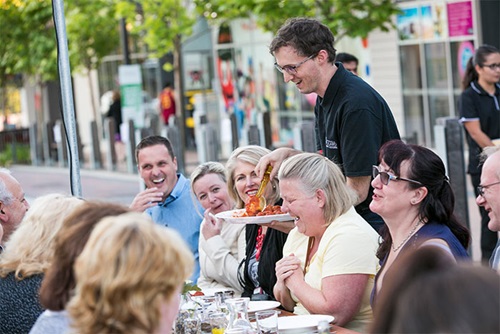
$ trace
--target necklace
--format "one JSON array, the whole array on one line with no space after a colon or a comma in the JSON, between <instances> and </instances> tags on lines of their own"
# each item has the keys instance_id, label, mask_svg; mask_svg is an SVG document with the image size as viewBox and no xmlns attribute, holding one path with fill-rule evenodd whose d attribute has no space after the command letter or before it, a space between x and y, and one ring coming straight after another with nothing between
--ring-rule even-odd
<instances>
[{"instance_id":1,"label":"necklace","mask_svg":"<svg viewBox=\"0 0 500 334\"><path fill-rule=\"evenodd\" d=\"M422 223L422 219L420 219L415 225L408 235L403 241L403 242L398 245L400 246L394 247L394 243L391 244L393 252L395 252L399 250L409 239L414 233L419 225Z\"/></svg>"}]
</instances>

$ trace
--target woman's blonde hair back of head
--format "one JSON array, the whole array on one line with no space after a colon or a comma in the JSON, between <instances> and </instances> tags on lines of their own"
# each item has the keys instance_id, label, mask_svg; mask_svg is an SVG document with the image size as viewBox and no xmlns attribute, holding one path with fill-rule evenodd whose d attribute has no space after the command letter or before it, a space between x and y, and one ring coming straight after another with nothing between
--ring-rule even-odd
<instances>
[{"instance_id":1,"label":"woman's blonde hair back of head","mask_svg":"<svg viewBox=\"0 0 500 334\"><path fill-rule=\"evenodd\" d=\"M84 203L81 199L63 194L49 194L37 198L30 207L18 228L15 230L6 244L4 252L0 258L0 276L5 278L10 272L15 272L16 278L21 279L37 274L45 272L50 265L54 250L54 239L63 224L64 219L78 206Z\"/></svg>"},{"instance_id":2,"label":"woman's blonde hair back of head","mask_svg":"<svg viewBox=\"0 0 500 334\"><path fill-rule=\"evenodd\" d=\"M324 215L325 221L328 225L335 219L349 210L354 204L356 200L356 193L348 187L346 183L346 179L341 170L337 165L325 157L315 153L301 153L285 160L282 164L278 173L278 177L281 181L287 179L295 180L299 182L304 193L308 196L312 196L318 190L322 190L326 197L326 203L324 209Z\"/></svg>"},{"instance_id":3,"label":"woman's blonde hair back of head","mask_svg":"<svg viewBox=\"0 0 500 334\"><path fill-rule=\"evenodd\" d=\"M156 224L146 215L134 212L112 217L107 217L100 221L92 232L82 252L75 262L76 291L68 306L73 326L78 333L152 333L158 328L160 321L160 304L170 300L177 294L185 279L193 272L193 257L188 247L176 231Z\"/></svg>"}]
</instances>

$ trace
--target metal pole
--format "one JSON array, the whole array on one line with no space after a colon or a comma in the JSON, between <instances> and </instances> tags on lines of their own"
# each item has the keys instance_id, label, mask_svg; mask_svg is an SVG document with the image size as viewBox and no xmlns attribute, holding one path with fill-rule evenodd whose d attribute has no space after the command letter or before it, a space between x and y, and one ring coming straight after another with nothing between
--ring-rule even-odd
<instances>
[{"instance_id":1,"label":"metal pole","mask_svg":"<svg viewBox=\"0 0 500 334\"><path fill-rule=\"evenodd\" d=\"M78 145L76 129L76 124L72 91L71 73L70 68L68 50L63 0L53 0L53 12L57 37L58 51L58 64L61 89L64 124L67 132L69 161L70 165L71 189L72 195L82 197L82 192L80 174L80 167L78 149Z\"/></svg>"},{"instance_id":2,"label":"metal pole","mask_svg":"<svg viewBox=\"0 0 500 334\"><path fill-rule=\"evenodd\" d=\"M128 41L128 32L126 26L126 22L125 18L121 18L120 21L120 34L123 57L124 57L123 60L125 65L131 64L129 48Z\"/></svg>"}]
</instances>

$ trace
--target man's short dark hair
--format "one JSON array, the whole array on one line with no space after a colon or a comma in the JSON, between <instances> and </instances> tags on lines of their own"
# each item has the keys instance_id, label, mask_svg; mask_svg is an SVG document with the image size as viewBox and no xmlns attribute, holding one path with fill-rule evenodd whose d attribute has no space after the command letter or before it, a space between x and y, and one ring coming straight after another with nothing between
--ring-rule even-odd
<instances>
[{"instance_id":1,"label":"man's short dark hair","mask_svg":"<svg viewBox=\"0 0 500 334\"><path fill-rule=\"evenodd\" d=\"M273 39L269 48L270 53L274 56L274 53L282 47L289 46L295 49L298 55L308 57L312 55L317 55L322 49L328 52L328 61L332 63L334 62L336 50L334 47L334 36L330 29L325 25L315 19L307 18L292 18L287 20L281 28L277 31L276 35Z\"/></svg>"},{"instance_id":2,"label":"man's short dark hair","mask_svg":"<svg viewBox=\"0 0 500 334\"><path fill-rule=\"evenodd\" d=\"M172 146L171 142L166 138L161 136L153 135L155 136L149 136L145 138L142 139L137 145L135 151L136 161L138 161L138 155L140 151L141 150L145 148L157 145L164 145L167 149L172 159L176 158L175 157Z\"/></svg>"},{"instance_id":3,"label":"man's short dark hair","mask_svg":"<svg viewBox=\"0 0 500 334\"><path fill-rule=\"evenodd\" d=\"M351 54L343 52L341 52L337 54L335 60L337 62L346 63L354 61L357 65L359 63L358 58Z\"/></svg>"}]
</instances>

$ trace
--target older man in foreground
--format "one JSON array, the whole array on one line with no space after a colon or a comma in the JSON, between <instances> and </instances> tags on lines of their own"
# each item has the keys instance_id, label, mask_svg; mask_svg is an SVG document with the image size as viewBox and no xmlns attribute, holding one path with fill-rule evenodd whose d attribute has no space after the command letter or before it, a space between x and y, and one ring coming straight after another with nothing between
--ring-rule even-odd
<instances>
[{"instance_id":1,"label":"older man in foreground","mask_svg":"<svg viewBox=\"0 0 500 334\"><path fill-rule=\"evenodd\" d=\"M500 147L496 146L494 147L488 147L483 150L483 155L486 159L483 164L481 178L481 183L478 187L478 192L479 194L476 199L476 203L484 208L488 213L490 220L487 227L492 231L496 232L500 231ZM492 268L500 272L500 241L499 239L490 259L490 264Z\"/></svg>"}]
</instances>

